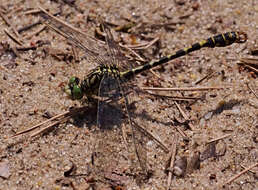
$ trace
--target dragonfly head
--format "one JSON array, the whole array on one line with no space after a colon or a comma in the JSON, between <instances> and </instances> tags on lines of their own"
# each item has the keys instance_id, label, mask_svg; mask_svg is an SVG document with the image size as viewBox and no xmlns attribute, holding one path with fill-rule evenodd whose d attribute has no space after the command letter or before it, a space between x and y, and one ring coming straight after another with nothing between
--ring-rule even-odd
<instances>
[{"instance_id":1,"label":"dragonfly head","mask_svg":"<svg viewBox=\"0 0 258 190\"><path fill-rule=\"evenodd\" d=\"M81 99L83 97L83 93L81 88L80 85L80 79L76 77L71 77L69 80L69 81L68 85L66 85L64 90L65 92L69 97L70 98L74 100L79 99Z\"/></svg>"}]
</instances>

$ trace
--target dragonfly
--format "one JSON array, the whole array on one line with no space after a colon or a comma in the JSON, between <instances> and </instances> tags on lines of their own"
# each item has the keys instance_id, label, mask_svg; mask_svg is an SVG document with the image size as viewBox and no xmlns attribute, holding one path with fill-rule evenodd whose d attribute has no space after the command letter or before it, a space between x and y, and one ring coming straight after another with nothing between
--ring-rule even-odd
<instances>
[{"instance_id":1,"label":"dragonfly","mask_svg":"<svg viewBox=\"0 0 258 190\"><path fill-rule=\"evenodd\" d=\"M128 108L129 102L127 91L135 76L154 67L167 63L170 61L206 47L208 48L225 47L235 43L244 43L247 39L247 35L245 32L235 31L217 35L201 41L183 49L181 49L172 54L162 57L161 59L152 61L143 65L132 68L128 68L130 64L122 53L119 46L115 41L109 28L103 21L102 26L105 36L105 43L103 44L93 37L73 27L67 23L49 13L44 9L40 7L47 26L64 37L75 46L83 51L87 60L97 66L87 74L84 79L80 79L74 76L70 78L68 83L64 90L69 97L74 100L80 100L84 98L97 100L97 124L98 128L96 131L98 142L96 148L99 154L98 159L95 164L99 170L103 172L113 165L117 166L124 163L117 161L112 165L110 161L123 156L116 146L122 142L127 143L127 151L132 153L133 167L137 164L144 174L148 173L146 150L145 144L152 136L142 128L133 120ZM127 125L131 131L129 135L125 135L120 125L123 119L123 112L127 117ZM163 151L167 151L167 147L163 147ZM123 160L131 160L127 158Z\"/></svg>"}]
</instances>

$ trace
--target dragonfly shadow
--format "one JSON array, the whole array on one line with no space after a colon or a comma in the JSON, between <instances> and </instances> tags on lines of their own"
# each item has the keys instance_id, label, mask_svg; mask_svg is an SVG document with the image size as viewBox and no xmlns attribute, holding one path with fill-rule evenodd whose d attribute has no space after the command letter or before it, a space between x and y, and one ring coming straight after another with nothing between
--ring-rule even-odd
<instances>
[{"instance_id":1,"label":"dragonfly shadow","mask_svg":"<svg viewBox=\"0 0 258 190\"><path fill-rule=\"evenodd\" d=\"M72 121L73 122L71 123L80 128L86 127L90 129L96 126L100 126L101 130L111 130L115 127L121 125L126 118L127 117L125 113L120 109L113 105L109 104L105 106L105 110L101 110L103 111L105 115L97 116L98 110L97 105L95 105L85 106L83 111L81 111L71 117ZM78 108L74 108L72 109L76 109Z\"/></svg>"},{"instance_id":2,"label":"dragonfly shadow","mask_svg":"<svg viewBox=\"0 0 258 190\"><path fill-rule=\"evenodd\" d=\"M165 126L170 126L171 124L171 122L164 122L164 120L155 118L153 118L153 116L146 111L144 109L143 111L139 113L133 112L135 111L130 111L132 119L133 118L141 118L142 121L147 121L154 122L154 121ZM129 104L129 109L131 110L135 110L136 108L135 104L138 102L135 101L133 102L131 102L130 106Z\"/></svg>"},{"instance_id":3,"label":"dragonfly shadow","mask_svg":"<svg viewBox=\"0 0 258 190\"><path fill-rule=\"evenodd\" d=\"M128 123L128 116L126 112L120 107L116 105L110 104L105 105L105 106L101 112L104 114L100 114L98 119L97 113L98 111L97 105L93 104L95 105L89 105L82 108L72 108L77 114L72 115L71 119L71 123L80 128L86 127L90 129L91 129L96 126L99 126L101 130L111 130L124 123ZM140 120L145 121L149 121L153 122L154 121L161 124L165 126L169 126L172 124L169 122L165 122L160 119L158 121L156 117L155 120L148 112L143 110L141 113L136 113L135 111L137 107L134 105L138 102L131 102L128 106L128 108L131 119L136 121L136 118L140 118Z\"/></svg>"}]
</instances>

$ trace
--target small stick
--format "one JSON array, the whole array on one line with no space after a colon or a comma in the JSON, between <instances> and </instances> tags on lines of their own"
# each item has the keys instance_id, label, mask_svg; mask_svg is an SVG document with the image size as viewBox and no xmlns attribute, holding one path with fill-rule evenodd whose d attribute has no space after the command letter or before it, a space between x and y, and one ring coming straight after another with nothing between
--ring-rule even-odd
<instances>
[{"instance_id":1,"label":"small stick","mask_svg":"<svg viewBox=\"0 0 258 190\"><path fill-rule=\"evenodd\" d=\"M46 26L45 25L41 27L37 30L29 35L23 37L23 39L27 40L40 33L46 29Z\"/></svg>"},{"instance_id":2,"label":"small stick","mask_svg":"<svg viewBox=\"0 0 258 190\"><path fill-rule=\"evenodd\" d=\"M31 9L33 10L29 10L25 12L24 11L24 15L33 14L37 14L41 12L40 10L36 9Z\"/></svg>"},{"instance_id":3,"label":"small stick","mask_svg":"<svg viewBox=\"0 0 258 190\"><path fill-rule=\"evenodd\" d=\"M240 61L244 62L239 64L249 64L258 65L258 58L241 58Z\"/></svg>"},{"instance_id":4,"label":"small stick","mask_svg":"<svg viewBox=\"0 0 258 190\"><path fill-rule=\"evenodd\" d=\"M143 49L147 49L148 48L154 44L159 40L159 37L154 38L150 43L149 41L149 44L144 47L143 48Z\"/></svg>"},{"instance_id":5,"label":"small stick","mask_svg":"<svg viewBox=\"0 0 258 190\"><path fill-rule=\"evenodd\" d=\"M238 174L237 174L224 183L222 186L223 187L228 184L232 182L248 171L252 169L257 166L258 166L258 162L245 169Z\"/></svg>"},{"instance_id":6,"label":"small stick","mask_svg":"<svg viewBox=\"0 0 258 190\"><path fill-rule=\"evenodd\" d=\"M127 149L128 150L129 150L129 146L127 141L126 138L127 135L126 134L125 126L123 124L121 128L122 130L122 137L125 145Z\"/></svg>"},{"instance_id":7,"label":"small stick","mask_svg":"<svg viewBox=\"0 0 258 190\"><path fill-rule=\"evenodd\" d=\"M258 99L258 97L254 91L248 84L247 82L246 84L250 91L254 94L257 99Z\"/></svg>"},{"instance_id":8,"label":"small stick","mask_svg":"<svg viewBox=\"0 0 258 190\"><path fill-rule=\"evenodd\" d=\"M179 128L180 127L174 126L178 132L182 135L183 139L188 140L189 140L189 137Z\"/></svg>"},{"instance_id":9,"label":"small stick","mask_svg":"<svg viewBox=\"0 0 258 190\"><path fill-rule=\"evenodd\" d=\"M11 26L9 19L5 16L3 12L0 10L0 15L5 22L8 26Z\"/></svg>"},{"instance_id":10,"label":"small stick","mask_svg":"<svg viewBox=\"0 0 258 190\"><path fill-rule=\"evenodd\" d=\"M205 76L194 83L196 85L200 83L204 80L211 77L212 76L217 72L215 71L211 72L210 72Z\"/></svg>"},{"instance_id":11,"label":"small stick","mask_svg":"<svg viewBox=\"0 0 258 190\"><path fill-rule=\"evenodd\" d=\"M22 46L20 47L16 47L14 48L18 51L24 51L35 50L38 48L35 46L30 46L24 47L26 46Z\"/></svg>"},{"instance_id":12,"label":"small stick","mask_svg":"<svg viewBox=\"0 0 258 190\"><path fill-rule=\"evenodd\" d=\"M159 38L157 37L152 40L152 41L139 44L135 45L124 45L121 47L132 49L137 49L138 50L143 49L147 49L148 48L159 40Z\"/></svg>"},{"instance_id":13,"label":"small stick","mask_svg":"<svg viewBox=\"0 0 258 190\"><path fill-rule=\"evenodd\" d=\"M194 130L194 126L192 124L190 119L179 105L175 100L174 102L180 112L184 118L186 120L190 122L188 124L191 130Z\"/></svg>"},{"instance_id":14,"label":"small stick","mask_svg":"<svg viewBox=\"0 0 258 190\"><path fill-rule=\"evenodd\" d=\"M7 29L4 29L4 31L7 35L7 36L11 38L9 39L11 39L16 43L22 46L22 42L20 41L14 36L10 33L9 32Z\"/></svg>"},{"instance_id":15,"label":"small stick","mask_svg":"<svg viewBox=\"0 0 258 190\"><path fill-rule=\"evenodd\" d=\"M153 96L160 97L170 98L170 99L178 101L191 101L201 99L201 97L180 97L176 96L162 95L152 93L148 92L147 91L148 94Z\"/></svg>"},{"instance_id":16,"label":"small stick","mask_svg":"<svg viewBox=\"0 0 258 190\"><path fill-rule=\"evenodd\" d=\"M246 65L243 66L257 73L258 75L258 69L255 68L249 65L244 64Z\"/></svg>"},{"instance_id":17,"label":"small stick","mask_svg":"<svg viewBox=\"0 0 258 190\"><path fill-rule=\"evenodd\" d=\"M142 49L150 43L148 42L143 43L134 45L123 45L123 47L133 49Z\"/></svg>"},{"instance_id":18,"label":"small stick","mask_svg":"<svg viewBox=\"0 0 258 190\"><path fill-rule=\"evenodd\" d=\"M145 62L147 61L144 59L138 54L136 52L131 49L133 48L128 48L128 47L120 43L119 44L120 46L128 50L136 56L140 61Z\"/></svg>"},{"instance_id":19,"label":"small stick","mask_svg":"<svg viewBox=\"0 0 258 190\"><path fill-rule=\"evenodd\" d=\"M193 87L177 88L158 88L154 87L156 88L150 87L142 87L143 90L161 91L198 91L213 90L218 90L228 88L232 88L230 87Z\"/></svg>"},{"instance_id":20,"label":"small stick","mask_svg":"<svg viewBox=\"0 0 258 190\"><path fill-rule=\"evenodd\" d=\"M254 174L258 171L254 171L250 170L248 171ZM246 169L246 167L240 164L240 166L244 169Z\"/></svg>"},{"instance_id":21,"label":"small stick","mask_svg":"<svg viewBox=\"0 0 258 190\"><path fill-rule=\"evenodd\" d=\"M46 127L45 127L38 132L33 133L32 135L34 136L51 127L61 122L62 122L61 119L63 116L63 121L65 121L69 119L72 116L76 114L85 110L87 108L85 107L81 107L79 108L75 108L55 116L34 126L33 126L28 129L22 131L10 137L11 138L13 138L29 132L34 130L47 123L56 119L60 119L59 120L51 124Z\"/></svg>"},{"instance_id":22,"label":"small stick","mask_svg":"<svg viewBox=\"0 0 258 190\"><path fill-rule=\"evenodd\" d=\"M209 143L215 142L228 137L232 135L230 134L226 134L226 135L213 139L207 142L206 144L211 144Z\"/></svg>"},{"instance_id":23,"label":"small stick","mask_svg":"<svg viewBox=\"0 0 258 190\"><path fill-rule=\"evenodd\" d=\"M159 145L165 152L169 152L168 148L160 141L153 135L147 130L144 128L136 124L135 125L136 127L146 135L150 137L152 139L159 144Z\"/></svg>"},{"instance_id":24,"label":"small stick","mask_svg":"<svg viewBox=\"0 0 258 190\"><path fill-rule=\"evenodd\" d=\"M257 69L254 67L258 65L258 59L256 58L242 58L239 60L242 62L237 64L241 65L245 66L243 67L249 68L249 69L254 71L254 72L258 73L258 69Z\"/></svg>"},{"instance_id":25,"label":"small stick","mask_svg":"<svg viewBox=\"0 0 258 190\"><path fill-rule=\"evenodd\" d=\"M45 127L36 132L34 132L34 133L29 136L32 137L33 137L37 135L42 133L48 129L49 129L54 126L60 123L62 121L59 120L57 121L56 121L53 123L52 123ZM62 122L66 121L71 117L69 116L68 116L64 118L63 117Z\"/></svg>"},{"instance_id":26,"label":"small stick","mask_svg":"<svg viewBox=\"0 0 258 190\"><path fill-rule=\"evenodd\" d=\"M167 190L171 189L170 188L171 183L173 174L174 161L175 161L176 152L177 138L178 138L176 134L175 133L173 140L174 138L173 143L171 149L170 156L171 160L170 158L170 166L168 166L172 169L168 171L168 175L167 186Z\"/></svg>"},{"instance_id":27,"label":"small stick","mask_svg":"<svg viewBox=\"0 0 258 190\"><path fill-rule=\"evenodd\" d=\"M154 71L152 70L154 69L150 69L150 72L159 79L161 80L161 76L159 75Z\"/></svg>"},{"instance_id":28,"label":"small stick","mask_svg":"<svg viewBox=\"0 0 258 190\"><path fill-rule=\"evenodd\" d=\"M10 15L17 14L19 12L23 11L24 7L23 6L19 6L13 9L9 12L6 14Z\"/></svg>"},{"instance_id":29,"label":"small stick","mask_svg":"<svg viewBox=\"0 0 258 190\"><path fill-rule=\"evenodd\" d=\"M69 111L65 111L67 112L62 113L51 118L38 124L34 126L32 126L32 127L17 133L15 135L11 136L11 138L16 137L22 134L24 134L36 129L37 128L53 120L60 118L65 115L71 112Z\"/></svg>"},{"instance_id":30,"label":"small stick","mask_svg":"<svg viewBox=\"0 0 258 190\"><path fill-rule=\"evenodd\" d=\"M79 60L79 58L77 50L74 44L70 44L72 45L72 50L74 57L74 59L77 63Z\"/></svg>"},{"instance_id":31,"label":"small stick","mask_svg":"<svg viewBox=\"0 0 258 190\"><path fill-rule=\"evenodd\" d=\"M4 12L0 11L0 15L6 23L7 25L11 27L14 32L16 36L20 38L20 35L19 34L13 25L9 20L3 13Z\"/></svg>"},{"instance_id":32,"label":"small stick","mask_svg":"<svg viewBox=\"0 0 258 190\"><path fill-rule=\"evenodd\" d=\"M40 20L36 22L23 27L19 29L18 28L18 33L21 33L34 27L40 24L42 24L42 23Z\"/></svg>"}]
</instances>

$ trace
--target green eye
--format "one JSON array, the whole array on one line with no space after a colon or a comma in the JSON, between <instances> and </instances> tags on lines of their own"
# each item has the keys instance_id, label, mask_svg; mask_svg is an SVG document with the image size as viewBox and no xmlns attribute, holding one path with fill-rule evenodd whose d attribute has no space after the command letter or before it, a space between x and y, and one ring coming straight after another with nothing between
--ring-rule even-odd
<instances>
[{"instance_id":1,"label":"green eye","mask_svg":"<svg viewBox=\"0 0 258 190\"><path fill-rule=\"evenodd\" d=\"M69 81L68 85L71 86L78 85L79 83L79 78L75 77L71 77L69 80Z\"/></svg>"},{"instance_id":2,"label":"green eye","mask_svg":"<svg viewBox=\"0 0 258 190\"><path fill-rule=\"evenodd\" d=\"M78 85L74 85L72 91L72 98L75 99L81 99L83 95L81 89Z\"/></svg>"},{"instance_id":3,"label":"green eye","mask_svg":"<svg viewBox=\"0 0 258 190\"><path fill-rule=\"evenodd\" d=\"M79 78L75 77L71 77L68 84L65 88L66 89L64 89L66 93L70 98L75 99L81 99L83 95L81 88L79 86L80 81Z\"/></svg>"}]
</instances>

